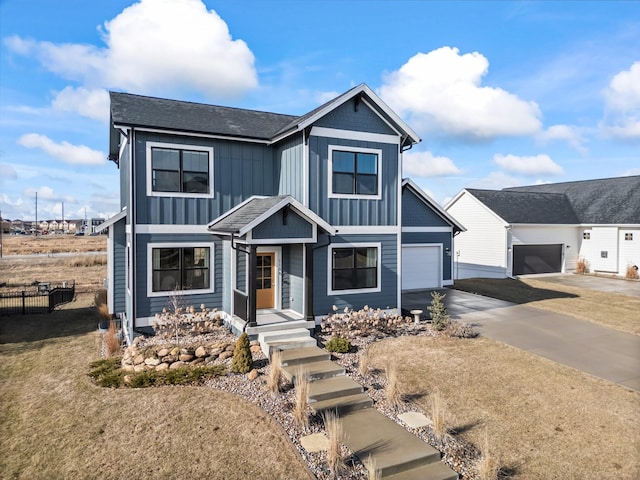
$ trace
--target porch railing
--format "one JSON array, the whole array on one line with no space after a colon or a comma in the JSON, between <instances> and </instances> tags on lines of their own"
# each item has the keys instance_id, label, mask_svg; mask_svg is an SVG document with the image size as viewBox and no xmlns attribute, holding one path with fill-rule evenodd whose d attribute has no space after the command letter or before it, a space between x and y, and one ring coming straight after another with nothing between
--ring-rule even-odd
<instances>
[{"instance_id":1,"label":"porch railing","mask_svg":"<svg viewBox=\"0 0 640 480\"><path fill-rule=\"evenodd\" d=\"M238 290L234 289L233 291L234 299L234 314L243 320L248 322L248 307L249 299L248 295Z\"/></svg>"}]
</instances>

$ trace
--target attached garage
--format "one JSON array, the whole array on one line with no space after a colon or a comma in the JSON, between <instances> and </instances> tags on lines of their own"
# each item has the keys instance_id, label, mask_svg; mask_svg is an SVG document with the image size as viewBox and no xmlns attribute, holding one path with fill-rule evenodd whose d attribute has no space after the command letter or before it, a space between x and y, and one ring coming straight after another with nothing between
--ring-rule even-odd
<instances>
[{"instance_id":1,"label":"attached garage","mask_svg":"<svg viewBox=\"0 0 640 480\"><path fill-rule=\"evenodd\" d=\"M442 258L441 245L402 245L402 290L408 290L438 288L442 287L442 277L441 268Z\"/></svg>"},{"instance_id":2,"label":"attached garage","mask_svg":"<svg viewBox=\"0 0 640 480\"><path fill-rule=\"evenodd\" d=\"M547 245L513 245L513 275L520 275L550 273L558 273L562 272L562 258L563 244L549 244Z\"/></svg>"}]
</instances>

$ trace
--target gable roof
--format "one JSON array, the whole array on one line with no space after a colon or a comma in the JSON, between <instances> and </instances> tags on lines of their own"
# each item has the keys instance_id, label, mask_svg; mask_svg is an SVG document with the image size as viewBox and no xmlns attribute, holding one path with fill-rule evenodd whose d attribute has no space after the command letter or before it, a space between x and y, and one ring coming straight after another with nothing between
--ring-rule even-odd
<instances>
[{"instance_id":1,"label":"gable roof","mask_svg":"<svg viewBox=\"0 0 640 480\"><path fill-rule=\"evenodd\" d=\"M604 224L627 225L640 224L640 176L612 178L506 188L501 190L464 189L509 224Z\"/></svg>"},{"instance_id":2,"label":"gable roof","mask_svg":"<svg viewBox=\"0 0 640 480\"><path fill-rule=\"evenodd\" d=\"M467 230L454 218L443 209L440 205L409 178L405 178L402 182L402 187L407 188L414 192L417 197L421 200L448 224L452 226L455 232L463 232Z\"/></svg>"},{"instance_id":3,"label":"gable roof","mask_svg":"<svg viewBox=\"0 0 640 480\"><path fill-rule=\"evenodd\" d=\"M544 193L547 194L563 194L567 197L582 224L640 224L640 176L628 176L611 178L538 185L508 188L503 191Z\"/></svg>"},{"instance_id":4,"label":"gable roof","mask_svg":"<svg viewBox=\"0 0 640 480\"><path fill-rule=\"evenodd\" d=\"M206 228L213 233L243 236L271 216L286 206L290 206L295 211L308 221L319 226L333 236L337 231L330 225L313 212L289 195L264 197L260 196L253 196L238 205L211 222Z\"/></svg>"},{"instance_id":5,"label":"gable roof","mask_svg":"<svg viewBox=\"0 0 640 480\"><path fill-rule=\"evenodd\" d=\"M237 108L219 106L115 92L110 92L111 108L111 124L110 155L117 159L119 138L118 127L133 127L217 136L267 143L271 143L281 140L294 133L304 130L320 118L353 98L363 99L403 136L401 147L415 144L421 141L417 134L365 84L360 84L302 116L289 115Z\"/></svg>"}]
</instances>

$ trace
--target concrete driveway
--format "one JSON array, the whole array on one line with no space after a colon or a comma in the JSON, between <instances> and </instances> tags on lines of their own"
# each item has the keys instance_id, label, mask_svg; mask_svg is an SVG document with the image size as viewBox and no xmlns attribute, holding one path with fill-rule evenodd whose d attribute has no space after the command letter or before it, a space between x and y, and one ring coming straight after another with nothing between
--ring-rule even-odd
<instances>
[{"instance_id":1,"label":"concrete driveway","mask_svg":"<svg viewBox=\"0 0 640 480\"><path fill-rule=\"evenodd\" d=\"M590 322L556 313L503 301L452 289L442 289L441 292L446 294L445 303L452 318L473 325L482 335L525 350L640 392L640 336L622 332ZM418 308L426 311L426 305L431 301L430 290L406 292L402 294L403 307L409 309Z\"/></svg>"},{"instance_id":2,"label":"concrete driveway","mask_svg":"<svg viewBox=\"0 0 640 480\"><path fill-rule=\"evenodd\" d=\"M632 296L640 297L640 281L610 278L590 275L567 274L563 275L543 276L539 275L530 278L537 278L542 281L605 292L609 292Z\"/></svg>"}]
</instances>

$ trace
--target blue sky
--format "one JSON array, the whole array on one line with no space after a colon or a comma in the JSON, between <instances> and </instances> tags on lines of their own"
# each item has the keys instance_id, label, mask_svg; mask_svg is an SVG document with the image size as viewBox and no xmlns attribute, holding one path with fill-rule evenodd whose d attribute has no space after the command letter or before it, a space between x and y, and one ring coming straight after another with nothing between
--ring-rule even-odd
<instances>
[{"instance_id":1,"label":"blue sky","mask_svg":"<svg viewBox=\"0 0 640 480\"><path fill-rule=\"evenodd\" d=\"M38 218L60 217L63 201L66 218L107 217L119 211L118 174L116 166L106 160L108 133L108 90L119 91L301 115L357 84L366 83L419 133L423 141L405 155L404 172L443 205L464 187L491 188L640 174L640 2L544 2L328 1L240 1L160 0L90 2L85 0L0 0L0 209L4 218L32 220L35 216L34 192L38 192Z\"/></svg>"}]
</instances>

